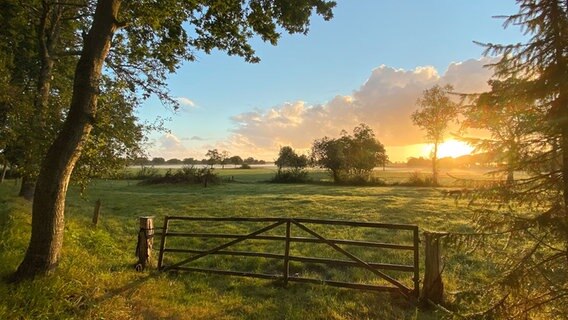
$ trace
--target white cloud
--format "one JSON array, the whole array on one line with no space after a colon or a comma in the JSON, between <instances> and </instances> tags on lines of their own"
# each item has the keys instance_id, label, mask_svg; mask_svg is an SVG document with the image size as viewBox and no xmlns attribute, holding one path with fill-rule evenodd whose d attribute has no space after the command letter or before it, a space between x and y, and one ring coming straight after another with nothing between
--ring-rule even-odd
<instances>
[{"instance_id":1,"label":"white cloud","mask_svg":"<svg viewBox=\"0 0 568 320\"><path fill-rule=\"evenodd\" d=\"M423 133L410 121L410 115L417 108L415 102L424 90L438 84L452 84L457 92L469 93L487 90L487 81L493 73L483 66L491 62L487 57L478 60L473 59L450 64L447 71L442 75L432 66L417 67L413 70L403 70L382 65L372 71L367 81L350 96L336 96L323 105L308 105L302 101L290 102L265 110L257 110L236 115L232 119L235 125L232 135L226 143L227 148L236 152L265 155L275 155L281 145L290 145L300 150L309 148L314 140L326 136L337 136L342 129L350 131L361 122L368 124L375 132L379 140L387 146L398 146L423 143Z\"/></svg>"},{"instance_id":2,"label":"white cloud","mask_svg":"<svg viewBox=\"0 0 568 320\"><path fill-rule=\"evenodd\" d=\"M184 146L180 139L173 134L167 133L158 138L155 142L153 147L149 150L150 156L157 156L165 158L165 159L176 158L182 159L187 156L190 152L190 150Z\"/></svg>"},{"instance_id":3,"label":"white cloud","mask_svg":"<svg viewBox=\"0 0 568 320\"><path fill-rule=\"evenodd\" d=\"M176 100L179 104L183 107L195 108L196 106L195 102L192 100L186 97L177 97Z\"/></svg>"},{"instance_id":4,"label":"white cloud","mask_svg":"<svg viewBox=\"0 0 568 320\"><path fill-rule=\"evenodd\" d=\"M246 157L251 156L269 161L274 160L280 147L288 144L300 152L307 152L315 140L326 136L337 137L342 129L350 131L358 124L366 123L374 130L378 139L387 146L387 152L400 153L400 157L390 154L396 160L404 160L406 156L402 146L424 143L423 134L410 120L410 115L417 107L415 103L424 90L438 84L452 84L457 92L467 93L480 92L488 89L487 83L493 72L483 66L493 61L487 58L451 63L443 74L431 66L423 66L410 70L398 69L383 65L373 69L367 81L350 95L333 97L324 104L310 105L303 101L286 102L267 109L257 109L236 115L231 118L234 124L231 135L224 141L212 142L190 150L184 146L178 138L171 134L163 135L158 142L159 146L153 151L166 158L170 157L203 156L208 149L228 150L231 154ZM188 98L178 97L180 104L189 107L195 107L195 103ZM188 139L194 141L200 141L205 139L195 136Z\"/></svg>"}]
</instances>

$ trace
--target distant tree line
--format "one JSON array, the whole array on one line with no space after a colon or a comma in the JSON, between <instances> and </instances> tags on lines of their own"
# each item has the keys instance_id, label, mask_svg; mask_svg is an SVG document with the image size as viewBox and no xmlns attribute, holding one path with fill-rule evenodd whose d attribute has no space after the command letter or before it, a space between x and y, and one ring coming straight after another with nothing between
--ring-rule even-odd
<instances>
[{"instance_id":1,"label":"distant tree line","mask_svg":"<svg viewBox=\"0 0 568 320\"><path fill-rule=\"evenodd\" d=\"M262 165L268 163L265 161L256 159L252 157L248 157L244 159L237 155L223 158L212 152L208 158L196 159L192 157L182 159L172 158L167 160L162 157L153 157L152 159L145 157L139 157L129 162L129 165L135 165L139 166L144 165L167 165L165 164L174 165L228 165L239 166L244 164L251 165Z\"/></svg>"},{"instance_id":2,"label":"distant tree line","mask_svg":"<svg viewBox=\"0 0 568 320\"><path fill-rule=\"evenodd\" d=\"M483 168L498 167L506 165L506 163L498 162L494 152L482 152L484 153L471 154L455 157L445 157L437 159L437 168ZM409 157L406 162L406 167L427 167L432 165L432 159L421 157Z\"/></svg>"}]
</instances>

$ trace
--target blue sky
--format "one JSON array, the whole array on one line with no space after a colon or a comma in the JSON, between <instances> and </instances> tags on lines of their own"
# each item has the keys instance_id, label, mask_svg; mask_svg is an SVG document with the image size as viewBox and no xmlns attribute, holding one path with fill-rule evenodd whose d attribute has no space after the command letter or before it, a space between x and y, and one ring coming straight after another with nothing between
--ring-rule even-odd
<instances>
[{"instance_id":1,"label":"blue sky","mask_svg":"<svg viewBox=\"0 0 568 320\"><path fill-rule=\"evenodd\" d=\"M259 64L248 64L238 57L230 57L220 51L209 55L199 52L197 61L184 64L168 81L171 93L185 102L181 111L172 113L155 100L148 101L139 112L140 118L150 120L160 115L173 119L166 124L172 133L153 133L150 139L155 143L149 148L150 156L203 158L207 149L216 148L246 157L251 156L271 160L276 156L279 146L286 144L304 151L315 138L338 135L341 129L351 130L353 125L369 119L378 139L397 152L405 145L420 143L421 135L414 131L415 138L395 139L397 133L388 128L389 122L404 121L418 94L428 86L438 83L463 82L461 88L481 90L489 71L481 75L477 69L489 61L471 61L481 58L483 49L472 42L514 43L523 40L519 29L502 29L502 21L491 16L518 12L514 0L456 0L422 1L339 0L332 20L327 22L318 17L313 17L309 35L283 35L276 47L257 41L252 42L262 60ZM395 155L395 160L403 160L408 154ZM446 74L453 62L452 75ZM470 77L474 83L470 85L465 83Z\"/></svg>"}]
</instances>

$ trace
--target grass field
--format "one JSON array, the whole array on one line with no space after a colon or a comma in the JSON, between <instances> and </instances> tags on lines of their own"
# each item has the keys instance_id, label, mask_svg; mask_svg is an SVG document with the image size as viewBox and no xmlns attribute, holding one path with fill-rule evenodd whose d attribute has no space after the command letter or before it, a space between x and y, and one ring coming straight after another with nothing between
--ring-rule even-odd
<instances>
[{"instance_id":1,"label":"grass field","mask_svg":"<svg viewBox=\"0 0 568 320\"><path fill-rule=\"evenodd\" d=\"M0 284L0 319L351 319L437 319L445 315L436 311L422 311L395 295L334 288L327 286L292 283L286 288L266 280L192 273L159 273L155 271L136 272L133 267L136 261L134 254L139 216L153 215L160 226L165 215L260 217L298 217L415 224L422 230L455 231L470 231L466 203L455 203L453 199L444 199L438 189L395 186L373 187L336 186L325 183L301 184L278 184L266 183L273 171L269 169L246 170L226 169L219 172L224 176L234 176L235 182L207 187L182 185L138 185L137 181L99 180L93 183L85 197L80 197L75 187L70 189L67 202L65 242L61 264L53 276L19 284ZM0 276L6 277L13 272L22 258L28 241L30 225L30 204L15 197L18 189L12 180L0 185ZM447 248L444 275L446 288L450 291L483 281L491 270L490 262ZM374 282L373 278L365 272L293 264L291 271L336 279L348 279L360 282ZM275 267L265 260L241 258L227 259L215 258L201 263L239 270L269 271ZM324 228L319 230L327 236L338 238L385 240L404 240L398 235L390 235L346 228ZM374 250L356 252L367 259L382 259L386 262L409 258ZM293 247L291 251L304 255L328 255L327 249L311 245ZM387 182L403 181L410 173L385 171L376 173ZM90 227L93 205L96 198L102 201L101 219L97 228ZM208 230L244 231L255 226L236 227L225 224L212 224ZM238 249L257 250L280 250L261 243L245 243ZM480 174L463 171L453 174L470 177ZM321 173L315 173L316 180L326 177ZM449 178L445 183L451 185Z\"/></svg>"}]
</instances>

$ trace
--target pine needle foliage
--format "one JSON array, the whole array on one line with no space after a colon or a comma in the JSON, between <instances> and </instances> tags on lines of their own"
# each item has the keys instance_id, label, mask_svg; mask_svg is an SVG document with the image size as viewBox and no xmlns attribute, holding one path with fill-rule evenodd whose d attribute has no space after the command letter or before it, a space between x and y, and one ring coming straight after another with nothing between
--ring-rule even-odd
<instances>
[{"instance_id":1,"label":"pine needle foliage","mask_svg":"<svg viewBox=\"0 0 568 320\"><path fill-rule=\"evenodd\" d=\"M528 178L498 182L478 189L470 205L474 212L475 233L470 235L451 235L455 242L486 251L488 257L497 263L497 275L491 283L460 294L456 298L463 306L468 305L470 317L484 319L496 318L515 319L568 319L568 69L568 2L556 0L518 0L519 13L504 17L504 27L519 26L528 39L526 43L510 44L482 44L486 49L485 54L502 56L493 66L496 78L510 85L504 86L493 86L492 94L502 102L504 98L518 96L528 99L530 108L521 111L532 120L522 125L528 133L515 151L514 169L527 172Z\"/></svg>"}]
</instances>

